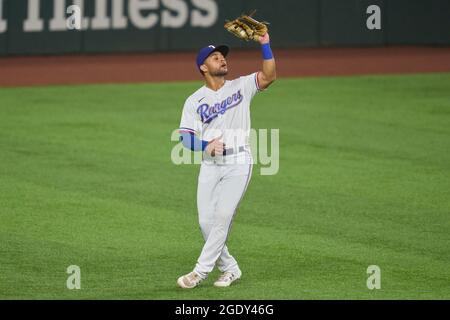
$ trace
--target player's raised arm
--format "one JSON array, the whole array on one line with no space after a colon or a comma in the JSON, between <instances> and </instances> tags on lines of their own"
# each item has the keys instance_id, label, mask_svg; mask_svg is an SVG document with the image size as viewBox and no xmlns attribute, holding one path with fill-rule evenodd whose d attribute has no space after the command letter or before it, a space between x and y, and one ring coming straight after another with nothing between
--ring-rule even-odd
<instances>
[{"instance_id":1,"label":"player's raised arm","mask_svg":"<svg viewBox=\"0 0 450 320\"><path fill-rule=\"evenodd\" d=\"M267 32L265 35L259 38L259 42L261 45L263 59L262 70L258 74L258 82L260 89L264 89L268 87L272 83L276 80L276 66L274 57L270 47L270 38Z\"/></svg>"},{"instance_id":2,"label":"player's raised arm","mask_svg":"<svg viewBox=\"0 0 450 320\"><path fill-rule=\"evenodd\" d=\"M246 41L251 40L258 42L261 44L263 59L262 71L258 72L257 78L259 89L263 90L276 80L276 70L275 61L270 46L270 38L268 32L267 22L261 22L252 17L257 10L248 15L244 14L233 20L225 22L224 28L235 36Z\"/></svg>"}]
</instances>

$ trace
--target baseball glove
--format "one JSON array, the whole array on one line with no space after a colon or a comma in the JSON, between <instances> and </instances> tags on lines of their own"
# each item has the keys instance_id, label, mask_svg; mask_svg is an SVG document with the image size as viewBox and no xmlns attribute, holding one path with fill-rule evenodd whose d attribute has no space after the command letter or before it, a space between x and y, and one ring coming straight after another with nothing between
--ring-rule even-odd
<instances>
[{"instance_id":1,"label":"baseball glove","mask_svg":"<svg viewBox=\"0 0 450 320\"><path fill-rule=\"evenodd\" d=\"M257 11L253 11L252 13L248 15L244 14L239 17L235 19L230 21L226 21L224 28L231 33L237 37L246 41L252 40L258 42L260 37L264 36L268 31L268 22L262 22L255 20L252 16Z\"/></svg>"}]
</instances>

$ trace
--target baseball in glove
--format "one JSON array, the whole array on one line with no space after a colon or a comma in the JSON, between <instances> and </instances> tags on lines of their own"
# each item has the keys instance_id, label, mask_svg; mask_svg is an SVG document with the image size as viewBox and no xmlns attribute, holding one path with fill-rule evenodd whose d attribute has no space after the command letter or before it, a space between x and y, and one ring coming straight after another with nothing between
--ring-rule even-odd
<instances>
[{"instance_id":1,"label":"baseball in glove","mask_svg":"<svg viewBox=\"0 0 450 320\"><path fill-rule=\"evenodd\" d=\"M252 40L258 42L260 37L264 36L268 31L268 22L261 22L256 20L252 17L256 11L254 11L249 15L244 14L239 17L235 19L230 21L226 21L224 28L231 33L237 37L246 41Z\"/></svg>"}]
</instances>

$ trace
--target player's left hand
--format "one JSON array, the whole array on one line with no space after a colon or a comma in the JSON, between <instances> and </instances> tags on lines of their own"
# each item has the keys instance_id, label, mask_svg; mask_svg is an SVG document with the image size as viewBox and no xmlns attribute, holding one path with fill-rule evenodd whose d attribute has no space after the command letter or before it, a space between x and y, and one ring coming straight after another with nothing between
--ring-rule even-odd
<instances>
[{"instance_id":1,"label":"player's left hand","mask_svg":"<svg viewBox=\"0 0 450 320\"><path fill-rule=\"evenodd\" d=\"M268 22L262 22L257 20L252 17L256 11L255 9L251 14L244 14L233 20L225 22L224 28L235 36L246 41L252 40L260 43L260 38L264 36L268 31Z\"/></svg>"}]
</instances>

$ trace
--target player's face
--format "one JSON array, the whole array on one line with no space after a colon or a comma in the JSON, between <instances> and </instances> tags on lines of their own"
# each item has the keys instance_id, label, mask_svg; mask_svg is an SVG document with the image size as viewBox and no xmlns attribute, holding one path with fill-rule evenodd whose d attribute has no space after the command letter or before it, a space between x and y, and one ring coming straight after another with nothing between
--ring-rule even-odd
<instances>
[{"instance_id":1,"label":"player's face","mask_svg":"<svg viewBox=\"0 0 450 320\"><path fill-rule=\"evenodd\" d=\"M204 64L206 65L208 72L211 76L224 76L228 74L227 63L225 57L219 52L214 52L205 60Z\"/></svg>"}]
</instances>

